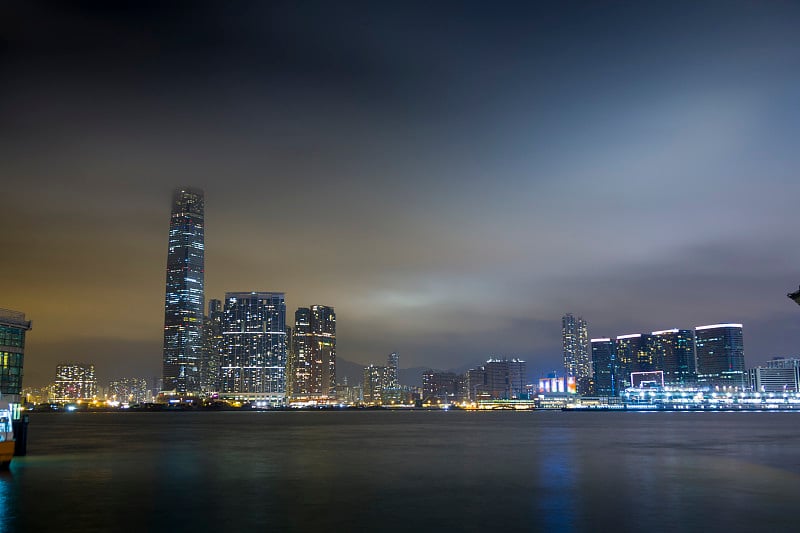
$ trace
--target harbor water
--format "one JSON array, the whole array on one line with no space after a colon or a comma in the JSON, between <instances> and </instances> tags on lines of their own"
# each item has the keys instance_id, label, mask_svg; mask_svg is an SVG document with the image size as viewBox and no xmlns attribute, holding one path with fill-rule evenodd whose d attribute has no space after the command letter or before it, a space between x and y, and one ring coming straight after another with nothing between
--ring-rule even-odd
<instances>
[{"instance_id":1,"label":"harbor water","mask_svg":"<svg viewBox=\"0 0 800 533\"><path fill-rule=\"evenodd\" d=\"M0 474L0 531L88 532L93 531L181 532L226 531L566 531L797 531L800 499L800 412L577 412L343 411L339 412L208 412L32 413L30 419L27 456L15 458L9 472Z\"/></svg>"}]
</instances>

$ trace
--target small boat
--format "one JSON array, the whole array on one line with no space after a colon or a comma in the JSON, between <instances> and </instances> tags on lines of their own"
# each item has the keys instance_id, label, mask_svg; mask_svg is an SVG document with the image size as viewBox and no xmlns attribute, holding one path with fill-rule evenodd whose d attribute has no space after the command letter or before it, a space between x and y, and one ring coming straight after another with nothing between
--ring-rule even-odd
<instances>
[{"instance_id":1,"label":"small boat","mask_svg":"<svg viewBox=\"0 0 800 533\"><path fill-rule=\"evenodd\" d=\"M0 402L0 469L7 469L14 455L15 449L15 441L13 431L12 419L10 405L6 402Z\"/></svg>"}]
</instances>

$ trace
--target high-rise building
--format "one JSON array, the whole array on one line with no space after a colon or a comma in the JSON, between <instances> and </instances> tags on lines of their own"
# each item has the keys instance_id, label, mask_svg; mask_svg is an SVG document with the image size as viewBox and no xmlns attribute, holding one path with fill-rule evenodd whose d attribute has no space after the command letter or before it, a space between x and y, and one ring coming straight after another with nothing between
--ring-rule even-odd
<instances>
[{"instance_id":1,"label":"high-rise building","mask_svg":"<svg viewBox=\"0 0 800 533\"><path fill-rule=\"evenodd\" d=\"M713 387L728 387L741 388L745 387L745 371L742 326L741 324L715 324L713 325L699 326L695 328L697 363L697 374L698 384Z\"/></svg>"},{"instance_id":2,"label":"high-rise building","mask_svg":"<svg viewBox=\"0 0 800 533\"><path fill-rule=\"evenodd\" d=\"M26 320L24 313L0 308L0 393L9 403L19 404L21 399L25 341L26 332L31 329L31 322Z\"/></svg>"},{"instance_id":3,"label":"high-rise building","mask_svg":"<svg viewBox=\"0 0 800 533\"><path fill-rule=\"evenodd\" d=\"M200 189L183 188L173 191L167 258L163 356L163 388L180 396L198 394L202 388L201 372L203 349L202 329L204 298L204 195Z\"/></svg>"},{"instance_id":4,"label":"high-rise building","mask_svg":"<svg viewBox=\"0 0 800 533\"><path fill-rule=\"evenodd\" d=\"M562 317L562 339L565 370L568 376L575 376L579 394L588 394L592 372L592 366L589 351L589 343L587 322L582 318L573 316L571 312Z\"/></svg>"},{"instance_id":5,"label":"high-rise building","mask_svg":"<svg viewBox=\"0 0 800 533\"><path fill-rule=\"evenodd\" d=\"M55 380L52 387L51 401L59 403L65 403L83 400L90 400L94 399L97 393L97 386L95 374L95 368L93 364L83 363L64 363L57 366Z\"/></svg>"},{"instance_id":6,"label":"high-rise building","mask_svg":"<svg viewBox=\"0 0 800 533\"><path fill-rule=\"evenodd\" d=\"M336 399L335 379L336 353L336 320L334 307L315 305L308 308L298 308L295 314L295 325L291 335L292 343L287 364L288 388L293 399L305 401L327 401Z\"/></svg>"},{"instance_id":7,"label":"high-rise building","mask_svg":"<svg viewBox=\"0 0 800 533\"><path fill-rule=\"evenodd\" d=\"M683 329L670 329L652 332L651 342L655 359L655 369L664 371L664 379L667 384L683 386L696 382L695 346L694 331Z\"/></svg>"},{"instance_id":8,"label":"high-rise building","mask_svg":"<svg viewBox=\"0 0 800 533\"><path fill-rule=\"evenodd\" d=\"M286 334L284 293L274 292L226 292L222 322L224 343L220 371L221 398L261 402L274 406L283 404L285 396Z\"/></svg>"},{"instance_id":9,"label":"high-rise building","mask_svg":"<svg viewBox=\"0 0 800 533\"><path fill-rule=\"evenodd\" d=\"M620 370L616 358L616 344L614 340L610 338L596 338L591 340L592 360L594 376L594 389L593 393L600 396L615 396L619 395L621 386L620 377Z\"/></svg>"}]
</instances>

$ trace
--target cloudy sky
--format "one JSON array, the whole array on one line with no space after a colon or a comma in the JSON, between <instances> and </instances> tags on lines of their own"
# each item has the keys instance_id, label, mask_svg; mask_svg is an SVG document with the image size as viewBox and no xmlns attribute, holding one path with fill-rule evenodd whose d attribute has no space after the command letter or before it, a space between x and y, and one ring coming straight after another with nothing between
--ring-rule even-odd
<instances>
[{"instance_id":1,"label":"cloudy sky","mask_svg":"<svg viewBox=\"0 0 800 533\"><path fill-rule=\"evenodd\" d=\"M33 322L26 351L26 386L44 385L63 360L94 361L101 379L131 375L160 376L167 232L171 189L186 184L206 190L206 297L223 297L225 291L285 290L289 316L298 305L325 304L337 307L339 357L359 363L384 360L389 351L400 351L402 366L460 367L479 363L490 354L526 357L532 375L560 367L560 318L568 310L589 320L591 337L722 322L743 322L747 364L800 353L800 309L784 295L800 283L797 205L800 189L800 4L788 2L550 2L528 6L494 2L190 2L40 3L19 1L0 6L0 177L2 181L0 306L24 311Z\"/></svg>"}]
</instances>

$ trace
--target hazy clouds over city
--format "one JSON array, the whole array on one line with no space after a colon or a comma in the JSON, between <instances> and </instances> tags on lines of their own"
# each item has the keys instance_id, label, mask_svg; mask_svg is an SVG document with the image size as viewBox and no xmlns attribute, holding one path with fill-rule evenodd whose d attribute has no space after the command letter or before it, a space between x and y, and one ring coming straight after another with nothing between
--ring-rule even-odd
<instances>
[{"instance_id":1,"label":"hazy clouds over city","mask_svg":"<svg viewBox=\"0 0 800 533\"><path fill-rule=\"evenodd\" d=\"M798 228L800 108L800 5L784 2L680 2L582 5L558 2L541 7L463 3L243 3L234 8L211 2L156 9L157 4L56 6L19 4L0 8L0 85L3 253L1 306L24 311L33 322L26 349L26 386L47 383L60 360L94 361L101 376L160 375L167 234L171 189L184 184L204 188L206 195L206 298L221 298L225 291L285 290L289 317L299 305L324 304L336 307L338 357L360 363L383 361L389 351L401 352L401 366L463 367L495 354L525 357L532 374L560 367L560 316L568 310L587 319L592 337L721 322L742 322L747 364L800 352L800 308L784 296L800 283Z\"/></svg>"}]
</instances>

